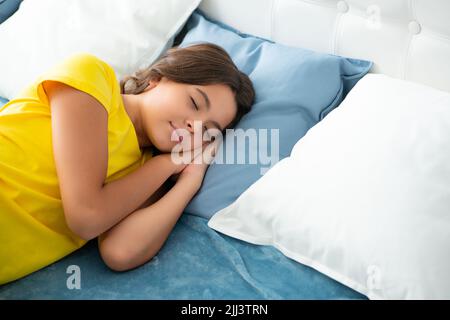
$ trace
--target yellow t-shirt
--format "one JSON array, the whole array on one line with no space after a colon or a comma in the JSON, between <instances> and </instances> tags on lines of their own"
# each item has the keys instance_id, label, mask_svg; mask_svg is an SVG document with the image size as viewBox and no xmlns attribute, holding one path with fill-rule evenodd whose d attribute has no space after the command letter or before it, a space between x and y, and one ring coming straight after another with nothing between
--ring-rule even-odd
<instances>
[{"instance_id":1,"label":"yellow t-shirt","mask_svg":"<svg viewBox=\"0 0 450 320\"><path fill-rule=\"evenodd\" d=\"M23 90L17 97L0 108L0 284L17 279L56 261L84 245L86 241L80 238L69 229L65 220L52 148L51 117L49 102L41 83L46 80L59 81L89 94L98 100L105 108L108 114L108 162L106 183L132 172L153 155L150 149L140 149L133 125L124 107L119 85L113 69L106 63L92 54L83 53L73 55L56 65Z\"/></svg>"}]
</instances>

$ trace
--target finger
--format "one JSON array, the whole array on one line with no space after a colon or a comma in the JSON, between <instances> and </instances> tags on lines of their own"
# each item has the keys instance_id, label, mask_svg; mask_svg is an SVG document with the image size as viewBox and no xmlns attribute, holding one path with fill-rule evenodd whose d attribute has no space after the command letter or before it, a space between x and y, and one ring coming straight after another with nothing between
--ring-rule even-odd
<instances>
[{"instance_id":1,"label":"finger","mask_svg":"<svg viewBox=\"0 0 450 320\"><path fill-rule=\"evenodd\" d=\"M178 151L177 156L182 158L184 163L190 163L194 162L194 160L201 156L204 152L206 147L210 145L216 141L206 141L201 145L191 149L183 149ZM201 163L201 161L197 160L197 163Z\"/></svg>"},{"instance_id":2,"label":"finger","mask_svg":"<svg viewBox=\"0 0 450 320\"><path fill-rule=\"evenodd\" d=\"M183 162L187 164L192 162L192 160L196 158L198 155L202 153L202 146L200 146L193 149L186 149L176 152L175 151L175 155L183 159Z\"/></svg>"},{"instance_id":3,"label":"finger","mask_svg":"<svg viewBox=\"0 0 450 320\"><path fill-rule=\"evenodd\" d=\"M193 150L192 155L192 160L193 160L198 157L202 154L204 149L203 146L201 146Z\"/></svg>"},{"instance_id":4,"label":"finger","mask_svg":"<svg viewBox=\"0 0 450 320\"><path fill-rule=\"evenodd\" d=\"M218 146L219 145L218 143L214 141L214 142L208 145L203 153L203 161L207 164L211 164L214 159L217 152Z\"/></svg>"}]
</instances>

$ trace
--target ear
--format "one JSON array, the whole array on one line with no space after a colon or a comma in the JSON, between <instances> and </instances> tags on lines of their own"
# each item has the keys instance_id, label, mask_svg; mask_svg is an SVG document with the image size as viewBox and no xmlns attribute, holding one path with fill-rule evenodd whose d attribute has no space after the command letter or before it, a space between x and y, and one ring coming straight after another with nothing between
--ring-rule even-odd
<instances>
[{"instance_id":1,"label":"ear","mask_svg":"<svg viewBox=\"0 0 450 320\"><path fill-rule=\"evenodd\" d=\"M146 91L150 90L152 89L158 85L159 81L154 80L150 80L148 86L143 90Z\"/></svg>"}]
</instances>

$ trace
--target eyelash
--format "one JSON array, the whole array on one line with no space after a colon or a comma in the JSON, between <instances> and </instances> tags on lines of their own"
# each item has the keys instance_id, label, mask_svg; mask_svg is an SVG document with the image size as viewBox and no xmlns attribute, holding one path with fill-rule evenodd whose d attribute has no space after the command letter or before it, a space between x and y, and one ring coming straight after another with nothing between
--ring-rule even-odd
<instances>
[{"instance_id":1,"label":"eyelash","mask_svg":"<svg viewBox=\"0 0 450 320\"><path fill-rule=\"evenodd\" d=\"M191 97L190 99L191 99L193 105L196 110L200 110L199 109L196 103L195 104L195 100Z\"/></svg>"},{"instance_id":2,"label":"eyelash","mask_svg":"<svg viewBox=\"0 0 450 320\"><path fill-rule=\"evenodd\" d=\"M199 109L196 103L195 104L195 100L191 97L190 98L195 109L198 111ZM205 131L207 131L207 127L205 126L203 127Z\"/></svg>"}]
</instances>

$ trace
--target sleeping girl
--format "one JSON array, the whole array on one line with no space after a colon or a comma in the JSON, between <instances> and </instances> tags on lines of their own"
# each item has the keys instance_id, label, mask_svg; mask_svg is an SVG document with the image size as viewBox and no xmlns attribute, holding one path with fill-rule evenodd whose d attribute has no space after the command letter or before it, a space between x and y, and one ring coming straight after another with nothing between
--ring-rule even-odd
<instances>
[{"instance_id":1,"label":"sleeping girl","mask_svg":"<svg viewBox=\"0 0 450 320\"><path fill-rule=\"evenodd\" d=\"M69 57L46 72L0 109L0 284L15 280L54 262L83 246L87 241L97 238L100 253L105 263L113 270L122 271L134 268L150 260L161 248L187 204L199 189L208 166L218 146L217 133L232 127L250 110L255 94L252 84L247 75L238 70L229 56L222 48L211 44L198 44L183 48L172 48L149 67L118 81L111 66L94 55L79 53ZM183 156L183 161L174 161L174 155Z\"/></svg>"}]
</instances>

